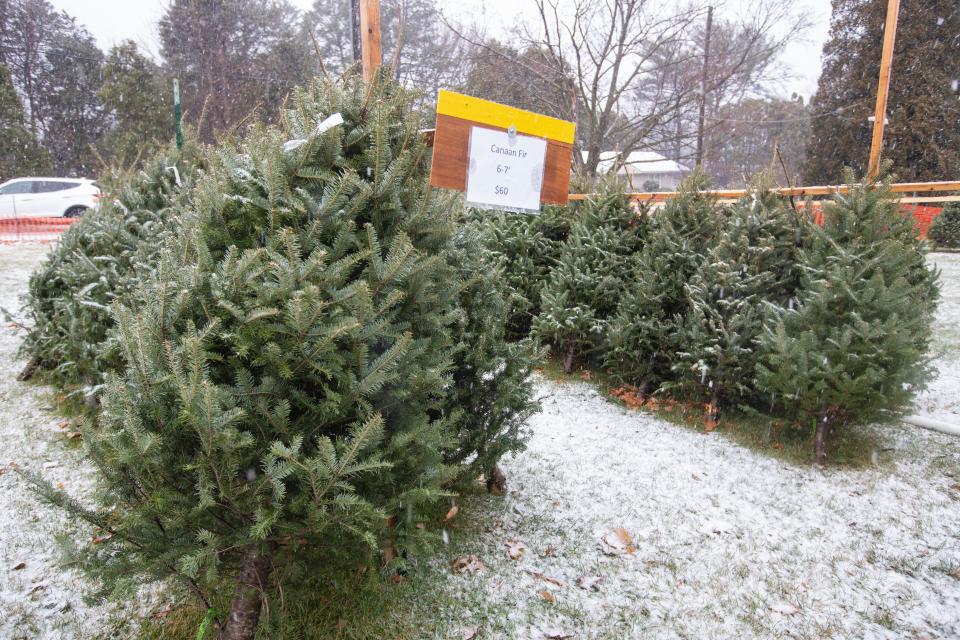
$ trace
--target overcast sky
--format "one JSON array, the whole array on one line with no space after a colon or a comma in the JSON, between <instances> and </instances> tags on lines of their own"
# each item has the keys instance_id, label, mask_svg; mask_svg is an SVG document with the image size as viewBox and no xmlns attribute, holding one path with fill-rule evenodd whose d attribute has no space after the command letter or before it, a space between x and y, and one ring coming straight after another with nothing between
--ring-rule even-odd
<instances>
[{"instance_id":1,"label":"overcast sky","mask_svg":"<svg viewBox=\"0 0 960 640\"><path fill-rule=\"evenodd\" d=\"M125 39L132 39L144 49L156 55L159 49L156 25L167 4L166 0L52 0L52 4L72 15L93 34L101 48L105 49ZM792 43L784 53L784 61L793 74L778 90L786 97L796 92L808 99L815 90L820 71L820 59L822 46L828 35L830 12L830 0L796 0L797 6L803 8L814 23L814 27L805 40ZM492 36L504 32L519 16L530 15L533 3L527 0L439 0L438 5L454 19L462 19L468 14L479 18ZM292 4L306 11L312 4L312 0L291 0ZM739 0L727 0L727 7L720 11L735 12Z\"/></svg>"}]
</instances>

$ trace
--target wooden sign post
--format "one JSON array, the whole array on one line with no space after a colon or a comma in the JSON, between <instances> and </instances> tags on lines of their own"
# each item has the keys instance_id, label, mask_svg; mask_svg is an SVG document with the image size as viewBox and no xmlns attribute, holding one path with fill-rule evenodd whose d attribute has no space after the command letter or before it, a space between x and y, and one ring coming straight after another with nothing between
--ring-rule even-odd
<instances>
[{"instance_id":1,"label":"wooden sign post","mask_svg":"<svg viewBox=\"0 0 960 640\"><path fill-rule=\"evenodd\" d=\"M868 167L868 178L875 178L879 171L880 159L886 119L887 102L899 8L900 0L888 0L887 12L882 45L880 68L871 146Z\"/></svg>"},{"instance_id":2,"label":"wooden sign post","mask_svg":"<svg viewBox=\"0 0 960 640\"><path fill-rule=\"evenodd\" d=\"M480 207L519 211L537 211L540 203L567 204L575 128L574 123L441 89L438 97L436 123L433 141L433 157L430 180L432 186L465 191L468 203Z\"/></svg>"}]
</instances>

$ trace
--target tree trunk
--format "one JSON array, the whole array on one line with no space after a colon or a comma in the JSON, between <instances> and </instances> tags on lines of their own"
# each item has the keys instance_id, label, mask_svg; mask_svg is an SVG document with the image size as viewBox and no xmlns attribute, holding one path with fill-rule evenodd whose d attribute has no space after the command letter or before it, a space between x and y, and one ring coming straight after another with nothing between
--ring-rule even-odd
<instances>
[{"instance_id":1,"label":"tree trunk","mask_svg":"<svg viewBox=\"0 0 960 640\"><path fill-rule=\"evenodd\" d=\"M505 475L499 467L495 465L488 475L486 485L488 492L497 495L505 493L507 486L507 481Z\"/></svg>"},{"instance_id":2,"label":"tree trunk","mask_svg":"<svg viewBox=\"0 0 960 640\"><path fill-rule=\"evenodd\" d=\"M719 385L716 384L710 401L709 418L714 421L718 421L720 416Z\"/></svg>"},{"instance_id":3,"label":"tree trunk","mask_svg":"<svg viewBox=\"0 0 960 640\"><path fill-rule=\"evenodd\" d=\"M272 568L271 558L268 552L263 552L259 545L251 545L245 550L241 563L236 589L225 625L219 636L220 640L254 640L261 610L262 595Z\"/></svg>"},{"instance_id":4,"label":"tree trunk","mask_svg":"<svg viewBox=\"0 0 960 640\"><path fill-rule=\"evenodd\" d=\"M824 410L818 417L815 429L815 437L814 441L815 449L815 462L819 465L824 465L826 460L826 448L829 425L829 414Z\"/></svg>"},{"instance_id":5,"label":"tree trunk","mask_svg":"<svg viewBox=\"0 0 960 640\"><path fill-rule=\"evenodd\" d=\"M26 365L17 377L17 381L27 381L33 378L39 366L39 360L36 358L32 358Z\"/></svg>"},{"instance_id":6,"label":"tree trunk","mask_svg":"<svg viewBox=\"0 0 960 640\"><path fill-rule=\"evenodd\" d=\"M564 360L563 366L563 370L565 374L570 374L572 371L573 362L574 358L574 347L571 343L570 345L568 345L566 354Z\"/></svg>"}]
</instances>

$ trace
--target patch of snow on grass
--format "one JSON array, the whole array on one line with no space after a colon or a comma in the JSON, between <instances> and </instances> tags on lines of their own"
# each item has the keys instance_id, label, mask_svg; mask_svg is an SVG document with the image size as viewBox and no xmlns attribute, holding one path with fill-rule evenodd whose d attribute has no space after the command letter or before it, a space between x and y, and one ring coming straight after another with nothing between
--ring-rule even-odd
<instances>
[{"instance_id":1,"label":"patch of snow on grass","mask_svg":"<svg viewBox=\"0 0 960 640\"><path fill-rule=\"evenodd\" d=\"M544 410L531 419L532 436L528 451L503 464L511 486L504 503L486 516L492 524L476 547L455 550L479 555L489 571L471 577L448 574L442 579L463 611L451 612L451 619L481 626L495 638L541 638L549 626L581 638L883 638L960 636L960 497L954 479L931 474L926 464L906 459L894 467L857 472L798 467L758 455L714 434L707 436L613 404L588 385L539 382ZM633 538L634 553L613 550L603 539L620 526ZM530 550L517 561L508 559L507 540L521 540ZM592 590L578 587L580 577L602 577ZM534 574L546 575L563 583L561 587ZM915 437L935 439L936 434L920 433ZM539 592L547 590L554 603Z\"/></svg>"},{"instance_id":2,"label":"patch of snow on grass","mask_svg":"<svg viewBox=\"0 0 960 640\"><path fill-rule=\"evenodd\" d=\"M791 466L740 447L717 434L702 434L611 403L588 384L538 381L544 409L530 420L532 437L527 451L503 463L510 487L504 502L485 499L480 537L454 536L449 554L477 554L488 570L473 576L454 575L442 562L434 563L441 589L449 593L449 620L481 627L492 638L545 638L555 634L584 638L960 638L960 439L907 426L874 427L884 448L893 451L894 464L862 471ZM960 256L938 254L933 258L943 270L944 288L936 326L935 355L939 376L917 401L917 411L957 421L960 398ZM633 554L603 541L623 527L633 540ZM507 541L520 541L530 549L518 560L509 559Z\"/></svg>"},{"instance_id":3,"label":"patch of snow on grass","mask_svg":"<svg viewBox=\"0 0 960 640\"><path fill-rule=\"evenodd\" d=\"M14 327L4 325L0 332L0 414L4 417L0 424L0 547L0 638L87 638L110 634L112 607L87 606L81 597L88 592L86 580L79 573L61 568L54 536L67 531L78 540L90 540L92 530L77 525L58 510L41 504L22 478L12 471L15 466L39 473L74 496L89 496L93 488L92 470L83 462L81 448L68 445L62 431L57 426L61 419L50 409L50 389L38 385L18 382L14 379L25 364L15 357L23 334ZM25 292L30 273L38 266L48 248L45 244L0 245L0 308L16 313L20 306L19 296Z\"/></svg>"},{"instance_id":4,"label":"patch of snow on grass","mask_svg":"<svg viewBox=\"0 0 960 640\"><path fill-rule=\"evenodd\" d=\"M937 370L937 376L926 391L920 394L916 402L916 413L940 419L949 423L960 425L960 253L933 253L929 258L941 271L941 297L935 322L935 335L933 345L934 366Z\"/></svg>"}]
</instances>

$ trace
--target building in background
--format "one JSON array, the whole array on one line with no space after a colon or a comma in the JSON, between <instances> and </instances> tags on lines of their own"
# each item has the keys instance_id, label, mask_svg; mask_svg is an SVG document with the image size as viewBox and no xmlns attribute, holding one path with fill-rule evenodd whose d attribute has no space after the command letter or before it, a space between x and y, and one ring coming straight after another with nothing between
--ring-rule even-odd
<instances>
[{"instance_id":1,"label":"building in background","mask_svg":"<svg viewBox=\"0 0 960 640\"><path fill-rule=\"evenodd\" d=\"M613 170L620 176L627 180L634 191L675 191L680 182L692 171L687 166L666 158L660 154L652 151L635 151L630 153L624 158L622 152L612 151L601 152L601 160L598 166L598 173L605 174Z\"/></svg>"}]
</instances>

